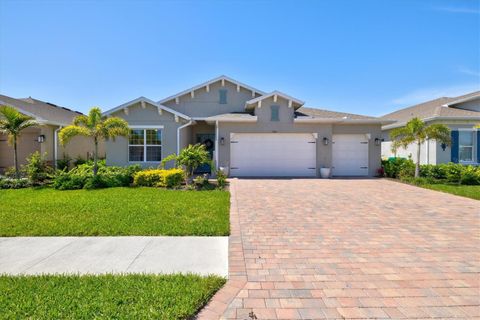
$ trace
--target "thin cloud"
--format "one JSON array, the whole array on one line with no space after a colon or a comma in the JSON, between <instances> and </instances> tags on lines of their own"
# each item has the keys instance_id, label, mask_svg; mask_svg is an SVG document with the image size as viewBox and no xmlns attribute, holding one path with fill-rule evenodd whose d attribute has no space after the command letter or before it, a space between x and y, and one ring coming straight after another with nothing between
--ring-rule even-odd
<instances>
[{"instance_id":1,"label":"thin cloud","mask_svg":"<svg viewBox=\"0 0 480 320\"><path fill-rule=\"evenodd\" d=\"M391 103L398 106L408 106L413 105L431 100L442 97L453 97L463 95L471 92L480 90L480 82L468 84L438 88L427 88L416 90L399 97L392 100Z\"/></svg>"},{"instance_id":2,"label":"thin cloud","mask_svg":"<svg viewBox=\"0 0 480 320\"><path fill-rule=\"evenodd\" d=\"M475 76L476 78L480 78L480 72L469 68L463 67L461 67L457 69L459 72L468 75Z\"/></svg>"},{"instance_id":3,"label":"thin cloud","mask_svg":"<svg viewBox=\"0 0 480 320\"><path fill-rule=\"evenodd\" d=\"M452 13L474 14L480 14L480 10L479 8L475 8L457 7L436 7L435 10L447 12Z\"/></svg>"}]
</instances>

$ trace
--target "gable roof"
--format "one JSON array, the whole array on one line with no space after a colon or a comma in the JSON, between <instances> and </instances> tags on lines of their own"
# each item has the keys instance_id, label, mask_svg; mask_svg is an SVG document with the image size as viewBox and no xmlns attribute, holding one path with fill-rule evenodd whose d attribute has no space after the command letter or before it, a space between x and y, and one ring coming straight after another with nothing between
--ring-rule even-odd
<instances>
[{"instance_id":1,"label":"gable roof","mask_svg":"<svg viewBox=\"0 0 480 320\"><path fill-rule=\"evenodd\" d=\"M159 109L166 111L184 119L189 120L190 120L190 117L184 114L172 109L145 97L141 96L141 97L135 99L118 106L114 108L108 110L103 113L103 115L109 115L123 109L128 108L128 107L142 102L150 104L158 108Z\"/></svg>"},{"instance_id":2,"label":"gable roof","mask_svg":"<svg viewBox=\"0 0 480 320\"><path fill-rule=\"evenodd\" d=\"M316 118L327 118L358 119L379 119L375 117L356 114L339 112L321 109L306 107L302 107L296 111L296 116L308 116Z\"/></svg>"},{"instance_id":3,"label":"gable roof","mask_svg":"<svg viewBox=\"0 0 480 320\"><path fill-rule=\"evenodd\" d=\"M463 102L469 101L480 97L480 91L471 93L457 97L443 97L432 100L409 107L401 109L383 116L380 118L395 120L398 122L383 128L384 129L389 129L402 126L411 119L417 117L425 121L430 121L436 119L480 119L480 112L473 111L450 107L449 106Z\"/></svg>"},{"instance_id":4,"label":"gable roof","mask_svg":"<svg viewBox=\"0 0 480 320\"><path fill-rule=\"evenodd\" d=\"M76 116L81 115L81 112L76 111L47 102L32 98L31 97L18 99L10 97L4 95L0 95L0 105L7 105L15 108L20 112L34 118L41 124L66 125L70 124Z\"/></svg>"},{"instance_id":5,"label":"gable roof","mask_svg":"<svg viewBox=\"0 0 480 320\"><path fill-rule=\"evenodd\" d=\"M255 104L263 100L274 96L278 96L283 98L286 100L292 101L293 103L297 104L297 109L303 105L304 101L297 99L279 91L275 90L275 91L269 93L247 101L245 104L245 108L249 108L247 107Z\"/></svg>"},{"instance_id":6,"label":"gable roof","mask_svg":"<svg viewBox=\"0 0 480 320\"><path fill-rule=\"evenodd\" d=\"M189 94L193 91L197 90L212 84L223 80L234 84L244 88L250 91L263 95L265 94L265 92L250 86L238 81L224 75L222 75L218 77L205 82L190 88L182 91L178 93L158 101L158 103L162 104L175 99L181 96Z\"/></svg>"},{"instance_id":7,"label":"gable roof","mask_svg":"<svg viewBox=\"0 0 480 320\"><path fill-rule=\"evenodd\" d=\"M394 121L386 119L381 119L381 118L363 115L348 113L333 111L315 108L307 107L302 107L295 111L295 122L308 122L331 123L354 123L377 124L390 124L394 122Z\"/></svg>"},{"instance_id":8,"label":"gable roof","mask_svg":"<svg viewBox=\"0 0 480 320\"><path fill-rule=\"evenodd\" d=\"M446 107L454 105L461 103L470 101L480 98L480 91L476 91L465 95L454 98L454 100L445 104Z\"/></svg>"}]
</instances>

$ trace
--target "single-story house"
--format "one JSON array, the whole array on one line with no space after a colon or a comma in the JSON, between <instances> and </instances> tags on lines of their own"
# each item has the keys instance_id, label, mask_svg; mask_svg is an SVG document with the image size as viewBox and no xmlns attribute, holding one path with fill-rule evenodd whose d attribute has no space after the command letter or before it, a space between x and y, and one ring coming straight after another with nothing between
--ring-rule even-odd
<instances>
[{"instance_id":1,"label":"single-story house","mask_svg":"<svg viewBox=\"0 0 480 320\"><path fill-rule=\"evenodd\" d=\"M387 120L373 117L304 107L303 101L279 91L265 92L225 76L221 76L158 101L141 97L107 111L105 115L123 117L131 127L130 138L120 138L106 142L106 164L122 166L139 163L146 167L156 167L168 154L177 153L189 144L204 143L217 167L224 167L231 176L245 177L266 176L281 176L314 177L319 175L320 167L331 167L333 176L375 176L381 165L381 126L392 122Z\"/></svg>"},{"instance_id":2,"label":"single-story house","mask_svg":"<svg viewBox=\"0 0 480 320\"><path fill-rule=\"evenodd\" d=\"M462 96L454 97L443 97L402 109L385 115L382 119L396 120L397 122L391 124L387 124L382 127L384 143L382 141L382 157L386 158L396 156L408 158L409 157L416 161L417 146L413 143L405 149L400 147L394 155L391 149L392 142L389 135L391 130L405 125L410 120L415 117L420 118L428 124L439 123L447 125L451 130L451 142L449 146L433 140L424 143L421 147L420 164L438 164L451 162L476 165L480 163L480 130L475 127L480 124L480 91L476 91Z\"/></svg>"},{"instance_id":3,"label":"single-story house","mask_svg":"<svg viewBox=\"0 0 480 320\"><path fill-rule=\"evenodd\" d=\"M55 165L57 159L62 159L67 156L73 159L80 157L86 160L92 154L93 148L93 144L90 138L84 137L74 137L65 147L61 146L58 140L58 131L63 127L71 124L73 119L82 113L50 103L31 98L17 99L9 97L4 95L0 95L0 105L13 107L23 114L32 117L38 122L38 126L28 128L22 131L17 146L19 162L21 165L26 163L26 159L32 152L39 151L42 155L46 154L46 160ZM6 135L0 134L0 172L3 172L6 168L14 166L13 147L8 144L8 140ZM104 145L102 142L99 147L101 157L105 155Z\"/></svg>"}]
</instances>

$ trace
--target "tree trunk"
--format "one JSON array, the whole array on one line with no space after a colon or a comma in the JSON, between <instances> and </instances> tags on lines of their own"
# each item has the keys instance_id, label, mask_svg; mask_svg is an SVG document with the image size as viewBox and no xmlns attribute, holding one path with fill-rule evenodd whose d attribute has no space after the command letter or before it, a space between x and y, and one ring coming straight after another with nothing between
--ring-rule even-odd
<instances>
[{"instance_id":1,"label":"tree trunk","mask_svg":"<svg viewBox=\"0 0 480 320\"><path fill-rule=\"evenodd\" d=\"M15 171L15 175L16 179L18 179L20 178L19 169L18 161L17 148L17 136L15 135L13 135L14 154L14 159Z\"/></svg>"},{"instance_id":2,"label":"tree trunk","mask_svg":"<svg viewBox=\"0 0 480 320\"><path fill-rule=\"evenodd\" d=\"M417 142L417 159L415 169L415 178L417 178L419 177L420 169L420 165L421 147L421 143L419 142Z\"/></svg>"},{"instance_id":3,"label":"tree trunk","mask_svg":"<svg viewBox=\"0 0 480 320\"><path fill-rule=\"evenodd\" d=\"M98 171L98 141L96 137L94 139L95 148L94 151L94 163L93 172L94 176L96 176Z\"/></svg>"}]
</instances>

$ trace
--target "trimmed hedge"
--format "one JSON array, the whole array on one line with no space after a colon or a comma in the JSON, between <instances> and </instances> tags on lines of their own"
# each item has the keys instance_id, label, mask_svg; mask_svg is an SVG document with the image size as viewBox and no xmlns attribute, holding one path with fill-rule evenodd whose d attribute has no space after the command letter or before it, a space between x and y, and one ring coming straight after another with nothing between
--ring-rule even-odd
<instances>
[{"instance_id":1,"label":"trimmed hedge","mask_svg":"<svg viewBox=\"0 0 480 320\"><path fill-rule=\"evenodd\" d=\"M480 166L465 165L454 163L446 163L448 164L430 165L420 165L420 177L431 183L435 183L444 182L467 185L480 185ZM399 158L390 158L390 159L382 161L382 166L387 177L394 178L399 178L403 180L408 180L414 176L415 165L411 159Z\"/></svg>"},{"instance_id":2,"label":"trimmed hedge","mask_svg":"<svg viewBox=\"0 0 480 320\"><path fill-rule=\"evenodd\" d=\"M133 184L136 186L159 187L176 188L180 187L185 177L185 172L181 169L176 168L174 169L154 169L141 171L137 172L134 176Z\"/></svg>"}]
</instances>

